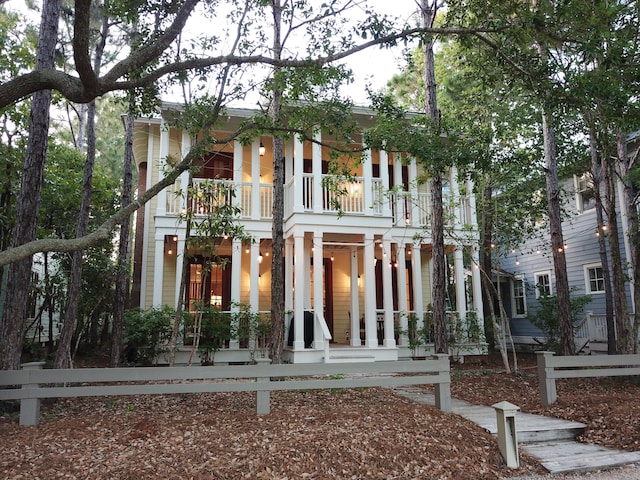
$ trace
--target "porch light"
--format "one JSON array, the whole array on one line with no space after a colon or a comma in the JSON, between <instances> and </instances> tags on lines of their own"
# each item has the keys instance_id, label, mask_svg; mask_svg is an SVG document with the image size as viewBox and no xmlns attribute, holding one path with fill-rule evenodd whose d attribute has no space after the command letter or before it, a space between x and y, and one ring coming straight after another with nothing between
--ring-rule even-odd
<instances>
[{"instance_id":1,"label":"porch light","mask_svg":"<svg viewBox=\"0 0 640 480\"><path fill-rule=\"evenodd\" d=\"M520 265L520 261L516 258L515 264L518 265Z\"/></svg>"},{"instance_id":2,"label":"porch light","mask_svg":"<svg viewBox=\"0 0 640 480\"><path fill-rule=\"evenodd\" d=\"M259 150L259 154L260 156L264 156L266 152L266 149L262 142L260 142Z\"/></svg>"},{"instance_id":3,"label":"porch light","mask_svg":"<svg viewBox=\"0 0 640 480\"><path fill-rule=\"evenodd\" d=\"M172 249L168 249L167 253L168 255L172 255L173 254L173 250Z\"/></svg>"},{"instance_id":4,"label":"porch light","mask_svg":"<svg viewBox=\"0 0 640 480\"><path fill-rule=\"evenodd\" d=\"M263 257L261 253L258 258L258 263L261 264L263 260Z\"/></svg>"},{"instance_id":5,"label":"porch light","mask_svg":"<svg viewBox=\"0 0 640 480\"><path fill-rule=\"evenodd\" d=\"M174 242L177 242L178 241L178 237L176 236L174 236L173 239Z\"/></svg>"},{"instance_id":6,"label":"porch light","mask_svg":"<svg viewBox=\"0 0 640 480\"><path fill-rule=\"evenodd\" d=\"M332 254L330 258L330 259L333 263L334 259L334 255Z\"/></svg>"}]
</instances>

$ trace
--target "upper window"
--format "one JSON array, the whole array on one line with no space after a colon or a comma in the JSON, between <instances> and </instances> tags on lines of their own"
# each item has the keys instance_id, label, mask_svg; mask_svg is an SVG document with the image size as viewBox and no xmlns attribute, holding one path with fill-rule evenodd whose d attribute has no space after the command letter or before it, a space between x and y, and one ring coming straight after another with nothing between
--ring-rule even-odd
<instances>
[{"instance_id":1,"label":"upper window","mask_svg":"<svg viewBox=\"0 0 640 480\"><path fill-rule=\"evenodd\" d=\"M540 298L542 296L547 296L552 295L551 278L550 270L543 272L538 272L534 274L535 280L536 294L536 298Z\"/></svg>"},{"instance_id":2,"label":"upper window","mask_svg":"<svg viewBox=\"0 0 640 480\"><path fill-rule=\"evenodd\" d=\"M520 275L515 277L513 283L513 308L514 316L522 316L526 315L526 301L525 286L524 277Z\"/></svg>"},{"instance_id":3,"label":"upper window","mask_svg":"<svg viewBox=\"0 0 640 480\"><path fill-rule=\"evenodd\" d=\"M590 210L595 208L595 197L593 181L592 177L590 173L586 173L576 178L576 194L577 208L580 213Z\"/></svg>"},{"instance_id":4,"label":"upper window","mask_svg":"<svg viewBox=\"0 0 640 480\"><path fill-rule=\"evenodd\" d=\"M587 294L604 293L605 289L605 283L602 266L598 264L599 265L585 265L585 276L586 290Z\"/></svg>"}]
</instances>

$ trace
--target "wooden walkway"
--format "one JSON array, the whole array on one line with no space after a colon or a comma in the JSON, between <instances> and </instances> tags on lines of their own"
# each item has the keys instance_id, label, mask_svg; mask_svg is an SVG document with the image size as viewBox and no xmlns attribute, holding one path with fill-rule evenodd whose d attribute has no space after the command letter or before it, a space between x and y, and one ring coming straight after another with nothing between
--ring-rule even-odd
<instances>
[{"instance_id":1,"label":"wooden walkway","mask_svg":"<svg viewBox=\"0 0 640 480\"><path fill-rule=\"evenodd\" d=\"M584 430L586 424L544 416L518 412L516 416L516 426L519 449L540 461L541 465L552 474L613 468L631 463L640 462L640 452L630 452L594 445L589 445L575 441L575 437ZM496 412L493 407L475 405L452 398L452 412L472 421L493 435L497 434ZM394 392L418 402L431 405L435 404L434 396L417 387L396 387Z\"/></svg>"}]
</instances>

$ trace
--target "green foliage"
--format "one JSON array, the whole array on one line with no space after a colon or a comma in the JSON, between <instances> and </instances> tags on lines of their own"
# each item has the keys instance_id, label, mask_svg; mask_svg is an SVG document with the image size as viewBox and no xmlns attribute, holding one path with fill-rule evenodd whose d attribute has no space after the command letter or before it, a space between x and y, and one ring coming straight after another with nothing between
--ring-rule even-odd
<instances>
[{"instance_id":1,"label":"green foliage","mask_svg":"<svg viewBox=\"0 0 640 480\"><path fill-rule=\"evenodd\" d=\"M215 353L227 345L229 341L236 336L237 328L237 324L234 324L232 317L229 313L220 311L218 308L208 305L195 307L199 311L194 314L200 316L200 334L198 350L203 365L213 365L215 360Z\"/></svg>"},{"instance_id":2,"label":"green foliage","mask_svg":"<svg viewBox=\"0 0 640 480\"><path fill-rule=\"evenodd\" d=\"M159 354L166 350L164 346L170 338L172 326L172 321L175 315L175 310L165 306L161 308L153 308L145 310L133 309L125 312L123 328L123 341L124 345L123 352L124 359L129 363L149 365L153 363Z\"/></svg>"},{"instance_id":3,"label":"green foliage","mask_svg":"<svg viewBox=\"0 0 640 480\"><path fill-rule=\"evenodd\" d=\"M532 324L539 328L546 335L545 345L545 349L559 353L561 352L560 333L560 328L557 299L555 295L541 295L538 300L539 306L536 311L527 315ZM573 325L580 319L584 311L585 306L591 302L591 297L587 295L585 296L571 296L570 303L571 320Z\"/></svg>"}]
</instances>

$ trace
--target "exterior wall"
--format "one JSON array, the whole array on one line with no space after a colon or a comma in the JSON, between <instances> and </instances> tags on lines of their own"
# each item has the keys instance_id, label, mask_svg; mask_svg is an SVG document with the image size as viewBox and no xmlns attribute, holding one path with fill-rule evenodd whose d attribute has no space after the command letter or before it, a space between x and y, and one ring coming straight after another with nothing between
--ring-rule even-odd
<instances>
[{"instance_id":1,"label":"exterior wall","mask_svg":"<svg viewBox=\"0 0 640 480\"><path fill-rule=\"evenodd\" d=\"M603 314L605 310L604 293L587 293L585 265L601 265L598 243L596 215L595 208L579 213L576 202L574 178L562 182L566 193L564 202L569 218L563 221L563 234L566 246L565 252L568 280L573 296L590 295L592 301L585 306L585 311ZM533 314L538 307L536 296L536 273L549 272L553 294L556 294L556 281L550 244L547 231L544 231L542 238L529 239L519 248L500 261L500 268L512 274L505 298L509 304L507 309L512 319L512 328L518 332L538 332L529 323L525 316L518 316L513 311L513 278L522 277L526 285L526 305L528 314ZM622 216L618 207L618 229L620 233L618 245L626 263L626 252L624 242ZM632 308L630 286L628 282L625 287L630 309Z\"/></svg>"}]
</instances>

